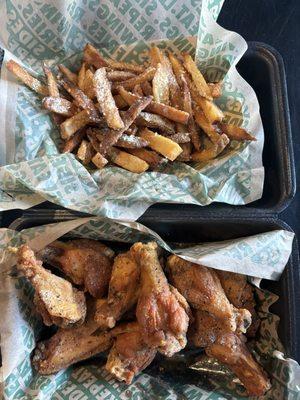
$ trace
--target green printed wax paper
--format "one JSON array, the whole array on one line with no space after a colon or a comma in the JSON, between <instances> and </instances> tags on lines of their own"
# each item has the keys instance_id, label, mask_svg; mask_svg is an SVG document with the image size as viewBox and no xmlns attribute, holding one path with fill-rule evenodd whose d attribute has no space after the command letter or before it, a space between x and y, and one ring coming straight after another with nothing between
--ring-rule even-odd
<instances>
[{"instance_id":1,"label":"green printed wax paper","mask_svg":"<svg viewBox=\"0 0 300 400\"><path fill-rule=\"evenodd\" d=\"M188 349L171 358L157 357L147 369L136 377L130 386L118 382L103 368L105 357L101 356L70 367L56 374L45 376L38 375L31 366L30 357L36 343L39 339L43 328L32 302L33 290L30 284L23 278L17 278L10 273L15 263L15 255L8 250L8 246L17 246L25 242L37 251L62 236L66 238L88 238L130 243L140 240L155 240L164 248L194 262L205 264L205 257L209 254L211 265L219 269L225 261L231 265L239 255L239 268L234 268L235 272L245 273L248 269L253 276L264 277L264 270L273 271L273 277L278 278L285 266L290 255L293 236L291 232L280 230L230 241L198 245L185 249L181 246L179 250L168 244L154 232L142 225L134 222L121 222L97 218L84 218L30 228L18 232L11 229L0 229L1 264L0 299L1 310L5 310L0 319L0 332L1 338L3 394L5 400L21 399L26 400L38 399L47 400L92 400L96 399L125 400L130 399L153 400L200 400L204 399L223 400L227 399L236 400L244 398L245 391L230 371L199 353L192 355ZM278 317L269 312L269 307L277 300L276 296L257 287L256 290L259 316L262 322L257 340L251 346L255 355L271 377L272 388L262 399L275 400L299 400L300 367L295 361L284 357L284 350L277 336ZM276 257L276 265L270 256ZM229 252L233 255L230 261Z\"/></svg>"},{"instance_id":2,"label":"green printed wax paper","mask_svg":"<svg viewBox=\"0 0 300 400\"><path fill-rule=\"evenodd\" d=\"M264 178L264 170L262 165L263 131L258 104L254 91L237 73L235 65L248 47L242 37L219 26L216 20L223 4L223 0L137 0L99 1L3 0L0 5L0 13L3 23L0 33L0 45L5 49L4 64L1 74L0 89L0 117L2 122L0 129L0 209L27 208L46 200L73 209L107 217L135 220L152 204L158 202L195 204L204 206L214 201L237 205L246 204L261 197ZM153 41L166 50L189 52L196 55L196 59L208 79L212 81L224 80L224 92L217 102L224 112L229 123L245 127L258 139L255 143L232 143L222 156L206 165L199 163L186 164L175 162L161 167L158 171L135 174L117 167L107 167L100 171L90 170L81 165L73 154L59 154L60 136L48 113L42 109L39 96L17 82L5 67L5 62L12 57L42 79L41 61L46 59L53 68L60 62L75 70L79 67L83 47L88 41L99 48L104 55L129 62L143 62L150 45Z\"/></svg>"}]
</instances>

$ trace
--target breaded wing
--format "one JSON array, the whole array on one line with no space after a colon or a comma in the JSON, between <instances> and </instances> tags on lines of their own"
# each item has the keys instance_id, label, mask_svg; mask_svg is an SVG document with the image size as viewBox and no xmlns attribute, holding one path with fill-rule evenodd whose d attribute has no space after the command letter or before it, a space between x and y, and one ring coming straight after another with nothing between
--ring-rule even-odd
<instances>
[{"instance_id":1,"label":"breaded wing","mask_svg":"<svg viewBox=\"0 0 300 400\"><path fill-rule=\"evenodd\" d=\"M18 260L17 265L18 271L22 273L31 283L35 290L35 303L44 318L44 323L47 325L55 324L61 327L66 327L76 323L79 324L84 321L86 313L86 305L84 293L74 288L70 282L53 274L42 266L42 262L36 258L34 252L26 245L22 245L18 251Z\"/></svg>"},{"instance_id":2,"label":"breaded wing","mask_svg":"<svg viewBox=\"0 0 300 400\"><path fill-rule=\"evenodd\" d=\"M82 286L95 298L102 298L106 293L111 275L112 265L112 259L115 253L102 243L95 240L85 239L75 239L67 242L55 241L49 245L40 252L40 256L43 261L62 270L65 274L74 284Z\"/></svg>"},{"instance_id":3,"label":"breaded wing","mask_svg":"<svg viewBox=\"0 0 300 400\"><path fill-rule=\"evenodd\" d=\"M157 347L160 352L169 357L186 346L186 333L188 328L189 318L187 313L176 295L171 291L167 280L159 261L157 251L157 244L153 242L145 244L135 243L131 248L131 253L139 264L141 269L141 285L136 314L138 322L142 330L145 342L151 347Z\"/></svg>"},{"instance_id":4,"label":"breaded wing","mask_svg":"<svg viewBox=\"0 0 300 400\"><path fill-rule=\"evenodd\" d=\"M109 284L108 296L107 299L98 300L97 305L97 310L95 315L95 319L99 325L99 327L106 328L106 327L113 328L122 315L133 307L137 302L139 290L140 268L132 256L130 252L129 252L118 255L114 260L111 278Z\"/></svg>"}]
</instances>

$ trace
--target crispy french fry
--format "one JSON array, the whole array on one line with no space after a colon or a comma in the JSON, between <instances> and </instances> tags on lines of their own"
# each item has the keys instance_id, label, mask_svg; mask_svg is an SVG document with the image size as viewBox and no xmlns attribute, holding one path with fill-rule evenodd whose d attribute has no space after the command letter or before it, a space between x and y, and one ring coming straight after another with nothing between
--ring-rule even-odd
<instances>
[{"instance_id":1,"label":"crispy french fry","mask_svg":"<svg viewBox=\"0 0 300 400\"><path fill-rule=\"evenodd\" d=\"M85 73L85 77L84 84L83 92L91 99L93 99L97 96L96 95L94 88L93 79L94 75L92 71L89 69L87 69Z\"/></svg>"},{"instance_id":2,"label":"crispy french fry","mask_svg":"<svg viewBox=\"0 0 300 400\"><path fill-rule=\"evenodd\" d=\"M131 125L136 119L141 112L151 101L151 97L142 97L144 98L139 98L132 104L128 110L123 113L124 126L122 129L109 131L105 136L100 146L101 146L100 150L101 154L106 154L107 150L116 143L121 136Z\"/></svg>"},{"instance_id":3,"label":"crispy french fry","mask_svg":"<svg viewBox=\"0 0 300 400\"><path fill-rule=\"evenodd\" d=\"M198 151L192 154L191 157L193 161L201 162L208 161L217 157L225 148L228 144L230 140L229 139L226 134L221 134L217 143L211 144L211 146L201 151Z\"/></svg>"},{"instance_id":4,"label":"crispy french fry","mask_svg":"<svg viewBox=\"0 0 300 400\"><path fill-rule=\"evenodd\" d=\"M128 149L127 151L131 154L143 160L148 163L151 169L154 169L158 167L158 165L162 164L163 160L166 160L163 158L157 153L155 151L149 150L142 148L137 148L135 149Z\"/></svg>"},{"instance_id":5,"label":"crispy french fry","mask_svg":"<svg viewBox=\"0 0 300 400\"><path fill-rule=\"evenodd\" d=\"M170 94L169 91L169 86L168 71L165 65L161 63L157 63L156 70L155 74L153 78L152 85L154 101L168 105L169 105Z\"/></svg>"},{"instance_id":6,"label":"crispy french fry","mask_svg":"<svg viewBox=\"0 0 300 400\"><path fill-rule=\"evenodd\" d=\"M150 129L144 128L140 133L140 137L141 137L149 142L149 147L161 154L170 160L173 161L178 157L181 152L182 154L182 149L179 145L168 138L165 137L160 135L155 132L148 130Z\"/></svg>"},{"instance_id":7,"label":"crispy french fry","mask_svg":"<svg viewBox=\"0 0 300 400\"><path fill-rule=\"evenodd\" d=\"M164 63L164 56L162 51L156 46L152 46L149 51L150 61L151 59L151 65L155 67L160 63Z\"/></svg>"},{"instance_id":8,"label":"crispy french fry","mask_svg":"<svg viewBox=\"0 0 300 400\"><path fill-rule=\"evenodd\" d=\"M63 122L60 126L61 133L61 137L66 140L68 139L76 132L81 128L82 128L87 125L90 121L89 113L88 110L82 110L82 111L69 118Z\"/></svg>"},{"instance_id":9,"label":"crispy french fry","mask_svg":"<svg viewBox=\"0 0 300 400\"><path fill-rule=\"evenodd\" d=\"M39 80L35 78L31 75L22 67L19 64L12 60L9 60L6 64L7 69L11 72L21 81L27 86L37 93L47 97L48 93L48 90L46 86L42 84Z\"/></svg>"},{"instance_id":10,"label":"crispy french fry","mask_svg":"<svg viewBox=\"0 0 300 400\"><path fill-rule=\"evenodd\" d=\"M149 168L149 164L148 164L143 160L133 155L126 152L124 152L114 148L110 148L109 155L113 163L135 173L140 173L144 172Z\"/></svg>"},{"instance_id":11,"label":"crispy french fry","mask_svg":"<svg viewBox=\"0 0 300 400\"><path fill-rule=\"evenodd\" d=\"M80 69L78 76L78 87L83 91L84 91L85 79L86 68L86 64L87 63L83 62Z\"/></svg>"},{"instance_id":12,"label":"crispy french fry","mask_svg":"<svg viewBox=\"0 0 300 400\"><path fill-rule=\"evenodd\" d=\"M68 69L68 68L61 64L59 64L58 67L59 69L66 78L74 84L77 85L78 81L78 79L77 75Z\"/></svg>"},{"instance_id":13,"label":"crispy french fry","mask_svg":"<svg viewBox=\"0 0 300 400\"><path fill-rule=\"evenodd\" d=\"M136 135L137 131L138 131L138 127L134 124L133 124L125 131L124 132L125 134L132 135Z\"/></svg>"},{"instance_id":14,"label":"crispy french fry","mask_svg":"<svg viewBox=\"0 0 300 400\"><path fill-rule=\"evenodd\" d=\"M140 84L146 81L148 81L152 80L155 74L156 70L156 68L152 67L148 67L148 68L144 70L145 71L135 77L124 81L119 82L115 82L114 86L113 87L117 88L121 86L126 89L131 89L138 84Z\"/></svg>"},{"instance_id":15,"label":"crispy french fry","mask_svg":"<svg viewBox=\"0 0 300 400\"><path fill-rule=\"evenodd\" d=\"M144 71L144 67L139 65L124 63L126 62L120 62L109 59L104 59L96 48L91 45L92 44L87 44L84 49L84 60L88 63L94 65L97 69L103 67L109 67L113 69L119 70L123 70L128 71L140 73Z\"/></svg>"},{"instance_id":16,"label":"crispy french fry","mask_svg":"<svg viewBox=\"0 0 300 400\"><path fill-rule=\"evenodd\" d=\"M174 124L164 117L154 114L146 112L141 112L139 116L138 116L136 120L136 124L137 126L148 127L161 130L163 132L169 135L170 135L175 133Z\"/></svg>"},{"instance_id":17,"label":"crispy french fry","mask_svg":"<svg viewBox=\"0 0 300 400\"><path fill-rule=\"evenodd\" d=\"M122 134L118 140L115 145L119 147L130 149L135 148L140 148L147 147L149 143L145 140L137 136L133 136L124 134ZM103 129L104 130L93 130L93 134L95 134L100 143L102 142L106 134L108 133L107 130Z\"/></svg>"},{"instance_id":18,"label":"crispy french fry","mask_svg":"<svg viewBox=\"0 0 300 400\"><path fill-rule=\"evenodd\" d=\"M95 118L99 117L99 113L94 104L92 100L81 90L75 85L71 82L66 79L62 79L61 82L64 88L76 101L80 108L88 110L90 114L91 118Z\"/></svg>"},{"instance_id":19,"label":"crispy french fry","mask_svg":"<svg viewBox=\"0 0 300 400\"><path fill-rule=\"evenodd\" d=\"M46 109L52 112L63 115L68 117L72 116L78 112L78 108L71 102L63 98L59 97L44 97L42 101L42 106Z\"/></svg>"},{"instance_id":20,"label":"crispy french fry","mask_svg":"<svg viewBox=\"0 0 300 400\"><path fill-rule=\"evenodd\" d=\"M222 94L222 81L215 83L208 83L209 89L210 87L211 95L213 98L217 98L221 96Z\"/></svg>"},{"instance_id":21,"label":"crispy french fry","mask_svg":"<svg viewBox=\"0 0 300 400\"><path fill-rule=\"evenodd\" d=\"M209 100L212 100L211 91L202 74L199 70L196 64L192 58L189 54L184 54L183 57L184 61L184 65L187 70L190 74L197 90L200 96L201 96Z\"/></svg>"},{"instance_id":22,"label":"crispy french fry","mask_svg":"<svg viewBox=\"0 0 300 400\"><path fill-rule=\"evenodd\" d=\"M91 143L86 140L82 140L82 141L79 148L78 147L77 155L78 159L80 159L84 165L86 165L90 163L95 152L94 151Z\"/></svg>"},{"instance_id":23,"label":"crispy french fry","mask_svg":"<svg viewBox=\"0 0 300 400\"><path fill-rule=\"evenodd\" d=\"M178 132L172 135L168 136L169 139L179 144L187 143L191 141L191 134L188 132Z\"/></svg>"},{"instance_id":24,"label":"crispy french fry","mask_svg":"<svg viewBox=\"0 0 300 400\"><path fill-rule=\"evenodd\" d=\"M47 63L43 63L43 70L45 75L47 79L47 84L49 96L54 97L59 97L59 92L56 80L53 74L50 69L46 64Z\"/></svg>"},{"instance_id":25,"label":"crispy french fry","mask_svg":"<svg viewBox=\"0 0 300 400\"><path fill-rule=\"evenodd\" d=\"M178 157L176 160L177 161L187 162L191 161L191 152L192 148L191 143L183 143L182 145L181 143L182 152Z\"/></svg>"},{"instance_id":26,"label":"crispy french fry","mask_svg":"<svg viewBox=\"0 0 300 400\"><path fill-rule=\"evenodd\" d=\"M183 108L188 114L189 112L189 118L187 126L189 131L191 134L191 140L196 150L199 150L201 145L200 138L194 119L191 95L186 81L184 76L181 77L181 78L183 94Z\"/></svg>"},{"instance_id":27,"label":"crispy french fry","mask_svg":"<svg viewBox=\"0 0 300 400\"><path fill-rule=\"evenodd\" d=\"M244 140L256 141L256 138L249 133L244 129L240 127L234 125L228 124L219 124L220 128L222 132L226 134L231 140L243 141Z\"/></svg>"},{"instance_id":28,"label":"crispy french fry","mask_svg":"<svg viewBox=\"0 0 300 400\"><path fill-rule=\"evenodd\" d=\"M97 99L99 103L102 112L106 120L109 127L113 129L120 129L124 128L124 124L121 118L118 110L116 106L115 101L112 95L110 83L107 78L105 68L100 68L95 72L93 80Z\"/></svg>"},{"instance_id":29,"label":"crispy french fry","mask_svg":"<svg viewBox=\"0 0 300 400\"><path fill-rule=\"evenodd\" d=\"M219 141L220 135L217 130L217 127L209 122L203 112L203 111L196 107L194 110L194 114L195 120L196 122L199 126L209 138L210 139L212 143L216 143Z\"/></svg>"},{"instance_id":30,"label":"crispy french fry","mask_svg":"<svg viewBox=\"0 0 300 400\"><path fill-rule=\"evenodd\" d=\"M147 96L152 96L153 94L153 92L151 84L147 81L143 82L140 85L142 89L144 95Z\"/></svg>"},{"instance_id":31,"label":"crispy french fry","mask_svg":"<svg viewBox=\"0 0 300 400\"><path fill-rule=\"evenodd\" d=\"M133 93L138 96L143 97L143 95L144 95L140 85L138 84L139 85L135 85L133 89Z\"/></svg>"},{"instance_id":32,"label":"crispy french fry","mask_svg":"<svg viewBox=\"0 0 300 400\"><path fill-rule=\"evenodd\" d=\"M99 169L105 168L104 167L108 162L108 160L99 153L97 153L92 157L92 161L95 166Z\"/></svg>"},{"instance_id":33,"label":"crispy french fry","mask_svg":"<svg viewBox=\"0 0 300 400\"><path fill-rule=\"evenodd\" d=\"M146 111L154 113L162 116L167 118L172 121L184 124L188 123L189 114L183 111L177 109L157 102L151 101L151 103L147 106ZM139 97L127 91L122 87L120 87L119 92L123 99L130 105L136 100Z\"/></svg>"},{"instance_id":34,"label":"crispy french fry","mask_svg":"<svg viewBox=\"0 0 300 400\"><path fill-rule=\"evenodd\" d=\"M185 74L186 73L183 66L181 62L174 54L170 53L168 54L171 65L177 81L180 86L181 84L181 79Z\"/></svg>"},{"instance_id":35,"label":"crispy french fry","mask_svg":"<svg viewBox=\"0 0 300 400\"><path fill-rule=\"evenodd\" d=\"M83 139L86 134L85 130L84 129L80 129L82 130L77 131L73 136L66 141L63 148L62 153L69 153L79 146Z\"/></svg>"},{"instance_id":36,"label":"crispy french fry","mask_svg":"<svg viewBox=\"0 0 300 400\"><path fill-rule=\"evenodd\" d=\"M110 81L114 82L118 81L122 81L135 77L136 75L135 73L128 71L124 71L114 70L112 71L108 71L107 73L107 77Z\"/></svg>"}]
</instances>

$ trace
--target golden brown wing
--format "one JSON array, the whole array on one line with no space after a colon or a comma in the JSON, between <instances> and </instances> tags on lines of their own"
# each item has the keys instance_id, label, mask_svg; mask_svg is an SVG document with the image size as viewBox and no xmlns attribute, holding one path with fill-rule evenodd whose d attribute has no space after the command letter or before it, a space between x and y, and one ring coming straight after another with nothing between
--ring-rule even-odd
<instances>
[{"instance_id":1,"label":"golden brown wing","mask_svg":"<svg viewBox=\"0 0 300 400\"><path fill-rule=\"evenodd\" d=\"M184 348L186 344L186 335L189 319L185 309L171 290L168 283L159 261L157 251L157 244L152 242L147 244L137 243L131 247L131 253L139 264L141 268L141 288L137 306L136 315L144 336L145 342L152 347L157 347L159 351L168 356L170 356L180 349Z\"/></svg>"},{"instance_id":2,"label":"golden brown wing","mask_svg":"<svg viewBox=\"0 0 300 400\"><path fill-rule=\"evenodd\" d=\"M228 333L218 337L214 343L206 348L206 352L208 355L217 359L222 363L226 365L236 374L247 390L248 394L251 396L262 396L271 386L266 374L254 359L243 341L236 335L232 333Z\"/></svg>"},{"instance_id":3,"label":"golden brown wing","mask_svg":"<svg viewBox=\"0 0 300 400\"><path fill-rule=\"evenodd\" d=\"M36 296L36 301L42 309L42 315L46 316L46 321L49 325L50 321L55 324L62 327L66 327L75 323L80 323L84 321L86 313L86 305L84 293L72 287L71 283L64 279L56 276L42 266L42 262L35 257L34 252L26 245L22 245L18 251L18 261L17 268L32 284L35 290Z\"/></svg>"},{"instance_id":4,"label":"golden brown wing","mask_svg":"<svg viewBox=\"0 0 300 400\"><path fill-rule=\"evenodd\" d=\"M115 342L109 354L105 368L120 381L124 381L128 384L130 384L135 376L147 367L153 360L156 354L156 349L150 347L144 343L142 331L137 323L135 322L131 324L127 324L125 331L117 335Z\"/></svg>"},{"instance_id":5,"label":"golden brown wing","mask_svg":"<svg viewBox=\"0 0 300 400\"><path fill-rule=\"evenodd\" d=\"M56 241L52 243L40 252L41 258L47 263L60 269L71 279L74 284L83 286L94 298L101 298L106 294L109 281L111 275L112 263L114 252L106 246L98 241L86 239L77 239L66 242Z\"/></svg>"},{"instance_id":6,"label":"golden brown wing","mask_svg":"<svg viewBox=\"0 0 300 400\"><path fill-rule=\"evenodd\" d=\"M106 327L113 328L122 315L129 310L136 304L138 297L139 289L140 269L134 258L132 256L130 252L129 252L118 255L114 260L112 273L109 285L108 296L105 300L99 299L95 318L100 327Z\"/></svg>"}]
</instances>

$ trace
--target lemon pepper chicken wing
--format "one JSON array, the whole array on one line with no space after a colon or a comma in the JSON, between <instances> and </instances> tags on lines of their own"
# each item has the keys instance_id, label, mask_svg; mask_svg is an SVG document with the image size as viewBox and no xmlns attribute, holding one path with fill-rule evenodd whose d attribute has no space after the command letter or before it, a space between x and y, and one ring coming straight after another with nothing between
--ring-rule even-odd
<instances>
[{"instance_id":1,"label":"lemon pepper chicken wing","mask_svg":"<svg viewBox=\"0 0 300 400\"><path fill-rule=\"evenodd\" d=\"M189 320L187 313L174 294L170 289L168 282L160 264L158 257L156 243L151 242L147 244L135 243L131 248L131 252L140 266L141 270L141 287L136 312L137 320L141 327L144 337L145 342L150 346L157 347L160 352L168 356L170 356L180 349L184 348L186 344L186 336Z\"/></svg>"},{"instance_id":2,"label":"lemon pepper chicken wing","mask_svg":"<svg viewBox=\"0 0 300 400\"><path fill-rule=\"evenodd\" d=\"M84 293L72 287L72 284L66 280L55 275L43 267L42 262L36 258L34 252L26 245L19 247L17 265L18 271L24 275L31 283L35 290L35 301L46 325L50 325L55 324L62 327L66 327L76 323L79 324L84 321L86 313L86 305Z\"/></svg>"},{"instance_id":3,"label":"lemon pepper chicken wing","mask_svg":"<svg viewBox=\"0 0 300 400\"><path fill-rule=\"evenodd\" d=\"M219 336L215 342L206 348L206 352L209 356L217 359L222 363L228 366L238 377L245 387L250 397L251 396L262 396L270 387L270 383L265 373L252 356L242 339L233 333L228 333Z\"/></svg>"},{"instance_id":4,"label":"lemon pepper chicken wing","mask_svg":"<svg viewBox=\"0 0 300 400\"><path fill-rule=\"evenodd\" d=\"M77 239L66 242L56 241L52 243L39 253L43 260L53 266L57 267L63 271L67 277L71 279L74 284L82 286L95 298L100 298L106 294L111 274L112 266L112 259L114 255L113 251L103 244L95 240L83 239Z\"/></svg>"},{"instance_id":5,"label":"lemon pepper chicken wing","mask_svg":"<svg viewBox=\"0 0 300 400\"><path fill-rule=\"evenodd\" d=\"M66 368L70 365L82 360L86 359L110 348L113 342L110 333L106 332L94 333L98 328L98 327L94 320L94 307L92 307L89 312L86 320L82 326L69 329L60 329L49 339L38 343L33 356L33 364L36 370L41 374L51 374L57 372L62 369Z\"/></svg>"},{"instance_id":6,"label":"lemon pepper chicken wing","mask_svg":"<svg viewBox=\"0 0 300 400\"><path fill-rule=\"evenodd\" d=\"M105 368L120 381L124 381L128 384L130 384L135 376L149 365L152 361L157 353L156 349L145 344L143 340L143 332L138 323L134 322L127 325L125 330L116 336L115 342L109 354ZM116 328L117 331L121 326Z\"/></svg>"},{"instance_id":7,"label":"lemon pepper chicken wing","mask_svg":"<svg viewBox=\"0 0 300 400\"><path fill-rule=\"evenodd\" d=\"M192 307L196 309L200 309L209 312L217 318L221 319L228 330L245 332L251 322L251 315L248 310L235 308L228 300L222 287L217 274L213 269L209 268L183 260L177 256L173 255L168 258L167 265L169 273L169 278L171 282L187 300Z\"/></svg>"},{"instance_id":8,"label":"lemon pepper chicken wing","mask_svg":"<svg viewBox=\"0 0 300 400\"><path fill-rule=\"evenodd\" d=\"M99 326L103 328L107 327L112 328L115 326L116 322L123 314L129 310L136 304L138 298L140 271L140 267L129 252L118 255L114 260L112 273L109 285L108 295L107 299L99 300L96 313L95 318Z\"/></svg>"}]
</instances>

